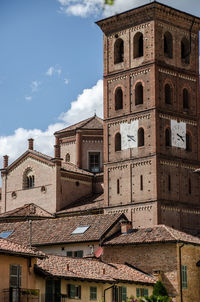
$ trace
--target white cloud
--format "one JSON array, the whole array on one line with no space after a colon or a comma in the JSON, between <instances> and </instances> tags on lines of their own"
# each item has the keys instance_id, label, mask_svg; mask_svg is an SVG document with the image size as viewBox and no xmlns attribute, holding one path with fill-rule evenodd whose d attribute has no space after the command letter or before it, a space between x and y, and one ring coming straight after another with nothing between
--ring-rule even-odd
<instances>
[{"instance_id":1,"label":"white cloud","mask_svg":"<svg viewBox=\"0 0 200 302\"><path fill-rule=\"evenodd\" d=\"M91 116L96 112L98 116L102 117L103 92L103 81L99 80L92 88L86 89L83 90L82 94L78 95L77 99L71 103L71 107L67 112L63 112L59 118L61 122L49 125L47 129L43 131L39 129L32 129L30 130L22 128L18 128L12 135L8 136L0 136L0 164L2 167L2 162L3 156L7 154L9 157L9 163L13 162L14 160L27 150L28 143L26 139L31 138L35 139L34 145L34 149L46 154L53 156L53 152L54 138L53 133L72 124Z\"/></svg>"},{"instance_id":2,"label":"white cloud","mask_svg":"<svg viewBox=\"0 0 200 302\"><path fill-rule=\"evenodd\" d=\"M104 116L103 115L103 81L99 80L96 85L91 88L83 90L82 94L78 95L77 100L76 100L71 103L71 107L68 111L63 113L60 115L60 119L68 124L72 124L77 122L80 121L81 116L81 120L85 119L91 116L96 112L96 114L100 117Z\"/></svg>"},{"instance_id":3,"label":"white cloud","mask_svg":"<svg viewBox=\"0 0 200 302\"><path fill-rule=\"evenodd\" d=\"M54 76L52 75L56 74L60 75L62 71L61 68L56 67L52 66L50 66L47 71L46 74L48 76Z\"/></svg>"},{"instance_id":4,"label":"white cloud","mask_svg":"<svg viewBox=\"0 0 200 302\"><path fill-rule=\"evenodd\" d=\"M64 81L64 82L67 86L69 83L69 79L65 78Z\"/></svg>"},{"instance_id":5,"label":"white cloud","mask_svg":"<svg viewBox=\"0 0 200 302\"><path fill-rule=\"evenodd\" d=\"M32 81L30 87L31 85L32 92L34 92L38 91L38 88L41 84L41 82L34 80L36 81Z\"/></svg>"},{"instance_id":6,"label":"white cloud","mask_svg":"<svg viewBox=\"0 0 200 302\"><path fill-rule=\"evenodd\" d=\"M58 130L63 128L66 125L63 123L55 123L57 124L49 125L48 128L44 131L43 131L39 129L35 129L29 130L22 128L18 128L12 135L8 136L1 136L0 139L0 143L1 149L0 147L1 164L2 162L2 157L7 154L9 157L9 163L10 163L27 150L28 146L28 141L27 143L28 138L31 138L35 139L34 146L35 149L40 151L41 152L49 155L53 155L53 150L54 140L53 133Z\"/></svg>"},{"instance_id":7,"label":"white cloud","mask_svg":"<svg viewBox=\"0 0 200 302\"><path fill-rule=\"evenodd\" d=\"M25 98L27 101L31 101L32 100L32 96L25 96Z\"/></svg>"},{"instance_id":8,"label":"white cloud","mask_svg":"<svg viewBox=\"0 0 200 302\"><path fill-rule=\"evenodd\" d=\"M106 17L134 8L142 5L147 4L151 1L143 0L115 0L114 5L104 5L105 0L57 0L60 4L60 11L68 15L72 15L77 16L86 17L90 15L102 15ZM193 0L187 1L189 0L175 0L172 2L168 0L160 0L161 3L171 6L175 7L175 8L195 14L199 11L200 7L200 2Z\"/></svg>"}]
</instances>

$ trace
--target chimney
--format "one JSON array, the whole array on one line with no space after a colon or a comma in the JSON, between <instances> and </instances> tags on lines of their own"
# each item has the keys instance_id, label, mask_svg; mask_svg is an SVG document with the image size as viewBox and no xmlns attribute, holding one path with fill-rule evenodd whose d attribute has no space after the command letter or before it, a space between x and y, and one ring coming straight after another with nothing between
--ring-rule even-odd
<instances>
[{"instance_id":1,"label":"chimney","mask_svg":"<svg viewBox=\"0 0 200 302\"><path fill-rule=\"evenodd\" d=\"M103 268L103 274L105 274L105 268Z\"/></svg>"},{"instance_id":2,"label":"chimney","mask_svg":"<svg viewBox=\"0 0 200 302\"><path fill-rule=\"evenodd\" d=\"M67 264L67 271L69 271L69 264Z\"/></svg>"},{"instance_id":3,"label":"chimney","mask_svg":"<svg viewBox=\"0 0 200 302\"><path fill-rule=\"evenodd\" d=\"M58 144L54 145L54 157L56 158L60 158L60 145L56 145Z\"/></svg>"},{"instance_id":4,"label":"chimney","mask_svg":"<svg viewBox=\"0 0 200 302\"><path fill-rule=\"evenodd\" d=\"M4 166L3 166L5 170L8 166L8 157L9 159L8 155L4 155L6 156L3 156L4 162Z\"/></svg>"},{"instance_id":5,"label":"chimney","mask_svg":"<svg viewBox=\"0 0 200 302\"><path fill-rule=\"evenodd\" d=\"M54 153L54 155L55 158L60 158L60 142L59 137L55 137Z\"/></svg>"},{"instance_id":6,"label":"chimney","mask_svg":"<svg viewBox=\"0 0 200 302\"><path fill-rule=\"evenodd\" d=\"M129 221L124 220L122 221L121 222L121 233L124 234L128 233L128 231L132 229L132 223Z\"/></svg>"},{"instance_id":7,"label":"chimney","mask_svg":"<svg viewBox=\"0 0 200 302\"><path fill-rule=\"evenodd\" d=\"M33 150L34 146L33 148L34 139L33 138L29 138L31 139L28 139L28 148L29 150Z\"/></svg>"}]
</instances>

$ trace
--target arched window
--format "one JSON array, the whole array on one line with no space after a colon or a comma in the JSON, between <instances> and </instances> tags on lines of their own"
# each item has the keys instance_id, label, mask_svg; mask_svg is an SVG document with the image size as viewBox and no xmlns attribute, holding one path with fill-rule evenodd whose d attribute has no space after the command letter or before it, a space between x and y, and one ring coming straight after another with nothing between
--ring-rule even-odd
<instances>
[{"instance_id":1,"label":"arched window","mask_svg":"<svg viewBox=\"0 0 200 302\"><path fill-rule=\"evenodd\" d=\"M192 139L190 134L188 133L186 133L186 151L190 152L191 150L192 152Z\"/></svg>"},{"instance_id":2,"label":"arched window","mask_svg":"<svg viewBox=\"0 0 200 302\"><path fill-rule=\"evenodd\" d=\"M143 191L143 175L140 175L140 190Z\"/></svg>"},{"instance_id":3,"label":"arched window","mask_svg":"<svg viewBox=\"0 0 200 302\"><path fill-rule=\"evenodd\" d=\"M120 182L118 178L117 181L117 194L120 194Z\"/></svg>"},{"instance_id":4,"label":"arched window","mask_svg":"<svg viewBox=\"0 0 200 302\"><path fill-rule=\"evenodd\" d=\"M168 175L168 191L171 191L171 177L172 176Z\"/></svg>"},{"instance_id":5,"label":"arched window","mask_svg":"<svg viewBox=\"0 0 200 302\"><path fill-rule=\"evenodd\" d=\"M124 42L123 40L119 38L119 39L116 40L114 46L114 64L120 63L124 61Z\"/></svg>"},{"instance_id":6,"label":"arched window","mask_svg":"<svg viewBox=\"0 0 200 302\"><path fill-rule=\"evenodd\" d=\"M23 188L25 189L29 188L33 188L35 185L35 177L33 173L32 169L27 169L24 174L23 179Z\"/></svg>"},{"instance_id":7,"label":"arched window","mask_svg":"<svg viewBox=\"0 0 200 302\"><path fill-rule=\"evenodd\" d=\"M118 110L123 109L123 92L121 88L120 87L116 89L115 94L115 110Z\"/></svg>"},{"instance_id":8,"label":"arched window","mask_svg":"<svg viewBox=\"0 0 200 302\"><path fill-rule=\"evenodd\" d=\"M188 186L188 192L191 196L192 192L192 186L191 179L189 177Z\"/></svg>"},{"instance_id":9,"label":"arched window","mask_svg":"<svg viewBox=\"0 0 200 302\"><path fill-rule=\"evenodd\" d=\"M135 88L135 105L143 104L143 87L142 83L138 83Z\"/></svg>"},{"instance_id":10,"label":"arched window","mask_svg":"<svg viewBox=\"0 0 200 302\"><path fill-rule=\"evenodd\" d=\"M138 147L144 146L144 129L143 128L139 128L138 131Z\"/></svg>"},{"instance_id":11,"label":"arched window","mask_svg":"<svg viewBox=\"0 0 200 302\"><path fill-rule=\"evenodd\" d=\"M183 107L184 109L188 109L189 107L189 94L187 89L185 87L183 90Z\"/></svg>"},{"instance_id":12,"label":"arched window","mask_svg":"<svg viewBox=\"0 0 200 302\"><path fill-rule=\"evenodd\" d=\"M168 84L166 84L165 87L165 104L172 104L172 89L170 85Z\"/></svg>"},{"instance_id":13,"label":"arched window","mask_svg":"<svg viewBox=\"0 0 200 302\"><path fill-rule=\"evenodd\" d=\"M134 47L134 58L142 57L144 54L143 39L143 34L140 32L138 32L134 37L133 45Z\"/></svg>"},{"instance_id":14,"label":"arched window","mask_svg":"<svg viewBox=\"0 0 200 302\"><path fill-rule=\"evenodd\" d=\"M171 132L169 128L168 127L165 131L165 146L167 147L171 146Z\"/></svg>"},{"instance_id":15,"label":"arched window","mask_svg":"<svg viewBox=\"0 0 200 302\"><path fill-rule=\"evenodd\" d=\"M173 39L171 33L167 32L164 35L164 53L165 57L172 58L173 56Z\"/></svg>"},{"instance_id":16,"label":"arched window","mask_svg":"<svg viewBox=\"0 0 200 302\"><path fill-rule=\"evenodd\" d=\"M70 154L68 152L65 157L65 161L68 162L70 162Z\"/></svg>"},{"instance_id":17,"label":"arched window","mask_svg":"<svg viewBox=\"0 0 200 302\"><path fill-rule=\"evenodd\" d=\"M185 37L184 37L181 42L181 59L183 63L188 64L190 63L190 44L187 38Z\"/></svg>"},{"instance_id":18,"label":"arched window","mask_svg":"<svg viewBox=\"0 0 200 302\"><path fill-rule=\"evenodd\" d=\"M118 132L115 136L115 151L121 151L121 134Z\"/></svg>"}]
</instances>

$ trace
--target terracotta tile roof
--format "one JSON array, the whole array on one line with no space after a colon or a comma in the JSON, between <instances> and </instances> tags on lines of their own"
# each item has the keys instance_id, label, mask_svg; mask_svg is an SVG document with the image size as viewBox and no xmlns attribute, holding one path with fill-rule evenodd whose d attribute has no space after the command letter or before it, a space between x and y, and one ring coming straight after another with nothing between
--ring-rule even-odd
<instances>
[{"instance_id":1,"label":"terracotta tile roof","mask_svg":"<svg viewBox=\"0 0 200 302\"><path fill-rule=\"evenodd\" d=\"M0 238L0 253L7 254L15 254L23 256L36 257L40 257L44 258L45 256L45 254L40 251L38 251L35 249L31 249L27 247L11 241L6 239Z\"/></svg>"},{"instance_id":2,"label":"terracotta tile roof","mask_svg":"<svg viewBox=\"0 0 200 302\"><path fill-rule=\"evenodd\" d=\"M71 172L73 172L85 175L93 176L95 174L89 171L84 170L79 168L75 165L73 163L69 163L62 161L61 163L61 167L65 170Z\"/></svg>"},{"instance_id":3,"label":"terracotta tile roof","mask_svg":"<svg viewBox=\"0 0 200 302\"><path fill-rule=\"evenodd\" d=\"M61 133L68 131L70 131L80 129L102 129L103 131L103 120L95 115L87 119L70 126L56 132L55 131L55 135Z\"/></svg>"},{"instance_id":4,"label":"terracotta tile roof","mask_svg":"<svg viewBox=\"0 0 200 302\"><path fill-rule=\"evenodd\" d=\"M32 246L64 243L98 241L104 238L112 226L118 223L118 222L125 215L121 214L107 215L91 215L81 216L63 217L54 219L36 220L32 221ZM30 234L30 227L28 221L23 221L25 222L0 223L0 232L5 231L13 231L8 238L13 241L22 244L26 244L29 242ZM83 234L71 234L78 226L90 226Z\"/></svg>"},{"instance_id":5,"label":"terracotta tile roof","mask_svg":"<svg viewBox=\"0 0 200 302\"><path fill-rule=\"evenodd\" d=\"M72 203L68 206L63 209L63 210L56 212L56 215L60 215L59 216L65 213L82 212L82 213L85 212L93 210L99 210L103 208L104 206L104 194L102 193L98 194L91 194L85 197L79 199Z\"/></svg>"},{"instance_id":6,"label":"terracotta tile roof","mask_svg":"<svg viewBox=\"0 0 200 302\"><path fill-rule=\"evenodd\" d=\"M155 283L155 279L150 275L146 273L140 271L135 268L128 265L121 264L105 263L98 260L93 259L75 258L64 257L62 256L48 255L48 257L43 260L38 259L36 268L36 272L39 272L50 276L67 278L68 279L83 280L87 281L87 280L112 282L112 283L117 281L134 283L135 282L143 284L147 284L151 285Z\"/></svg>"},{"instance_id":7,"label":"terracotta tile roof","mask_svg":"<svg viewBox=\"0 0 200 302\"><path fill-rule=\"evenodd\" d=\"M164 225L158 225L151 228L132 230L129 232L125 234L121 234L105 242L104 245L128 245L153 243L172 242L178 242L178 241L187 243L196 244L200 245L200 238L191 235L174 229L168 226Z\"/></svg>"},{"instance_id":8,"label":"terracotta tile roof","mask_svg":"<svg viewBox=\"0 0 200 302\"><path fill-rule=\"evenodd\" d=\"M55 216L38 206L33 203L30 204L25 204L24 206L17 208L13 210L8 211L4 213L0 214L0 222L3 220L10 218L22 218L27 219L27 217L44 218L48 218L53 217Z\"/></svg>"}]
</instances>

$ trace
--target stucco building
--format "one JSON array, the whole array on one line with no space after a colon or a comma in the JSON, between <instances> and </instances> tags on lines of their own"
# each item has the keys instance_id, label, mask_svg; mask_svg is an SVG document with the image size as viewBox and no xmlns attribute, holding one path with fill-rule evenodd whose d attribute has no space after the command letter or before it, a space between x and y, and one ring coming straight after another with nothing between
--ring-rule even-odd
<instances>
[{"instance_id":1,"label":"stucco building","mask_svg":"<svg viewBox=\"0 0 200 302\"><path fill-rule=\"evenodd\" d=\"M77 124L64 129L55 133L54 157L51 157L34 150L34 139L28 139L28 150L12 163L8 165L8 155L4 156L4 166L1 172L2 177L1 208L1 212L6 212L28 204L33 203L52 213L62 209L78 199L85 196L89 196L93 194L102 192L103 188L102 162L103 154L103 121L95 115L94 116Z\"/></svg>"}]
</instances>

